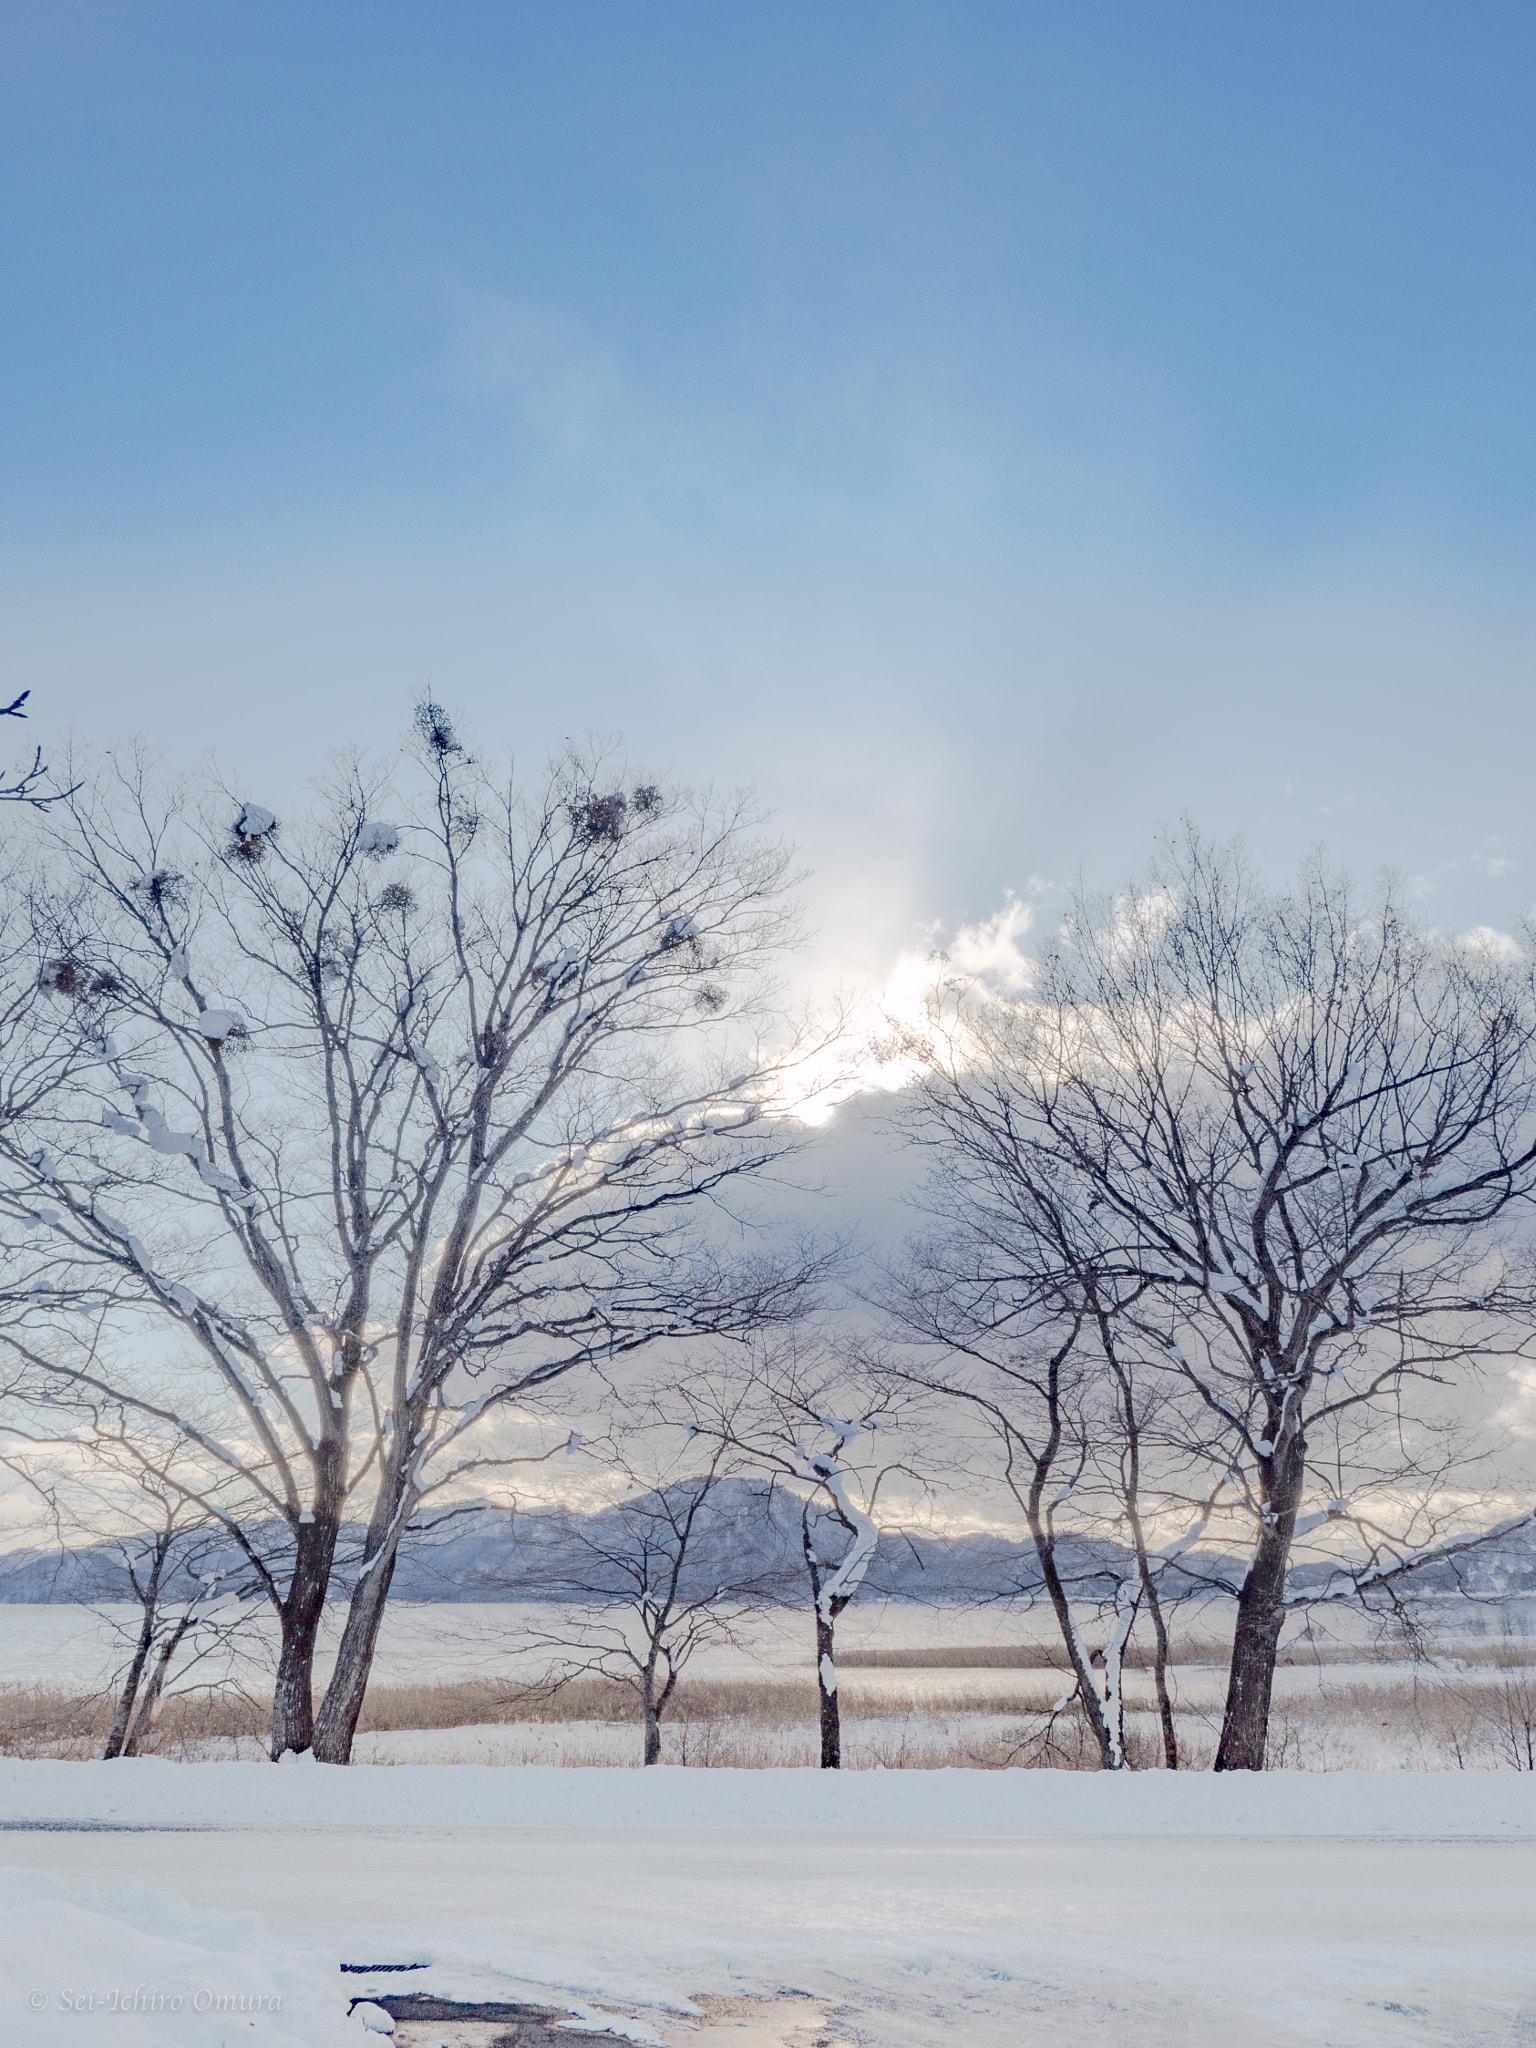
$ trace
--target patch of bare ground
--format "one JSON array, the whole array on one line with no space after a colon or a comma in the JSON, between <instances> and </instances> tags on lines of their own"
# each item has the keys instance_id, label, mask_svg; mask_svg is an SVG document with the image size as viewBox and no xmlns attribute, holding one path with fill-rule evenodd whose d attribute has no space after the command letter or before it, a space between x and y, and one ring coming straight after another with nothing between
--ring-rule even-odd
<instances>
[{"instance_id":1,"label":"patch of bare ground","mask_svg":"<svg viewBox=\"0 0 1536 2048\"><path fill-rule=\"evenodd\" d=\"M849 2037L838 2028L834 2013L821 2001L801 1993L786 1993L771 1997L729 1996L695 1992L690 1999L706 2016L698 2031L705 2036L719 2035L732 2048L853 2048ZM679 2033L667 2037L680 2042L689 2037Z\"/></svg>"},{"instance_id":2,"label":"patch of bare ground","mask_svg":"<svg viewBox=\"0 0 1536 2048\"><path fill-rule=\"evenodd\" d=\"M612 2032L587 2032L567 2008L514 2005L455 2008L453 2001L406 1997L382 2001L395 2020L394 2048L572 2048L581 2041L614 2040ZM702 1993L691 1997L702 2017L661 2024L662 2035L670 2048L716 2036L727 2048L854 2048L826 2003L807 1994L791 1992L759 1997ZM621 2020L634 2017L626 2007L603 2005L603 2012Z\"/></svg>"},{"instance_id":3,"label":"patch of bare ground","mask_svg":"<svg viewBox=\"0 0 1536 2048\"><path fill-rule=\"evenodd\" d=\"M387 2038L397 2048L576 2048L577 2043L613 2042L613 2034L581 2033L566 2029L563 2015L551 2011L547 2020L534 2016L488 2020L463 2020L397 2021L393 2036L367 2035L383 2048Z\"/></svg>"}]
</instances>

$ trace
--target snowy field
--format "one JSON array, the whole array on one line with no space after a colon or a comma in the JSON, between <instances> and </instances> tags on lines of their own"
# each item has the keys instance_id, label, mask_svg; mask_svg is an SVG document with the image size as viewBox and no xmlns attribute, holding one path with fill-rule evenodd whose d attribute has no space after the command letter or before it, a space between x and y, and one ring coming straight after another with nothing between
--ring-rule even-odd
<instances>
[{"instance_id":1,"label":"snowy field","mask_svg":"<svg viewBox=\"0 0 1536 2048\"><path fill-rule=\"evenodd\" d=\"M744 2029L707 2020L705 2001L727 1994L809 1995L781 2012L818 2014L814 2029L752 2032L751 2041L903 2048L1111 2045L1122 2048L1387 2048L1387 2043L1512 2048L1536 2034L1536 1780L1511 1775L1183 1777L1024 1773L583 1772L174 1765L150 1761L123 1765L0 1764L6 1862L22 1874L0 1884L0 2037L9 2043L113 2042L128 2048L333 2048L346 1996L410 1985L446 1996L539 1999L643 2041L749 2040ZM281 2019L59 2010L64 1990L172 1983L285 1998ZM335 1976L335 1962L427 1964L406 1974ZM448 2039L442 2028L402 2032L402 2044Z\"/></svg>"},{"instance_id":2,"label":"snowy field","mask_svg":"<svg viewBox=\"0 0 1536 2048\"><path fill-rule=\"evenodd\" d=\"M361 1737L352 1771L309 1764L0 1762L0 2047L100 2042L117 2048L379 2048L348 2001L410 1989L455 1999L529 2000L570 2016L570 2037L766 2048L1312 2048L1530 2048L1536 2032L1536 1774L1516 1769L1403 1771L1405 1718L1524 1677L1529 1615L1448 1605L1431 1659L1412 1664L1350 1620L1278 1672L1277 1713L1311 1766L1257 1777L912 1768L998 1742L1051 1675L1026 1668L869 1667L858 1654L1048 1640L1028 1615L872 1606L844 1626L848 1760L842 1775L774 1767L810 1761L811 1733L766 1712L808 1676L801 1617L767 1616L745 1651L716 1653L699 1677L760 1695L763 1714L669 1730L667 1756L716 1768L637 1771L638 1731L610 1719L395 1728ZM379 1679L406 1686L528 1675L520 1608L401 1607L390 1616ZM114 1616L73 1608L0 1608L0 1683L97 1686L115 1659ZM497 2048L493 2023L400 2023L396 2048ZM1176 1676L1189 1729L1220 1705L1220 1660L1187 1655ZM246 2003L237 2015L193 2006L222 1996ZM123 1994L161 2000L161 2010L122 2011ZM728 1768L749 1738L756 1769Z\"/></svg>"}]
</instances>

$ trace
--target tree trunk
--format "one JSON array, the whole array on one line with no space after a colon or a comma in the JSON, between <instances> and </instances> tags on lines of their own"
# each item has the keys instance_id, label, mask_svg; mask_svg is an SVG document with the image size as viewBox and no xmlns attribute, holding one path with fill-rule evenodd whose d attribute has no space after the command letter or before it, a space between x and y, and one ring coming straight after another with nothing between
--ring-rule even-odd
<instances>
[{"instance_id":1,"label":"tree trunk","mask_svg":"<svg viewBox=\"0 0 1536 2048\"><path fill-rule=\"evenodd\" d=\"M158 1716L159 1707L170 1664L181 1642L194 1624L194 1617L189 1614L183 1616L160 1649L150 1681L146 1688L123 1750L124 1755L131 1757L141 1754L141 1746Z\"/></svg>"},{"instance_id":2,"label":"tree trunk","mask_svg":"<svg viewBox=\"0 0 1536 2048\"><path fill-rule=\"evenodd\" d=\"M360 1579L353 1592L334 1670L317 1715L314 1743L315 1754L320 1761L343 1765L351 1762L351 1752L369 1680L398 1552L392 1540L385 1556Z\"/></svg>"},{"instance_id":3,"label":"tree trunk","mask_svg":"<svg viewBox=\"0 0 1536 2048\"><path fill-rule=\"evenodd\" d=\"M659 1764L661 1759L661 1727L664 1714L673 1696L679 1678L679 1668L672 1660L672 1651L661 1649L657 1640L664 1625L664 1619L658 1622L648 1662L641 1667L640 1683L644 1728L644 1766ZM666 1658L667 1674L663 1684L657 1688L657 1662L662 1655Z\"/></svg>"},{"instance_id":4,"label":"tree trunk","mask_svg":"<svg viewBox=\"0 0 1536 2048\"><path fill-rule=\"evenodd\" d=\"M815 1618L820 1736L820 1768L839 1769L841 1764L840 1719L834 1653L834 1623L851 1596L823 1598L823 1567L815 1550L810 1521L810 1500L801 1507L802 1546L813 1597L813 1611Z\"/></svg>"},{"instance_id":5,"label":"tree trunk","mask_svg":"<svg viewBox=\"0 0 1536 2048\"><path fill-rule=\"evenodd\" d=\"M1240 1592L1223 1725L1214 1766L1216 1770L1263 1770L1278 1644L1285 1617L1284 1595L1289 1553L1305 1469L1305 1448L1297 1439L1277 1451L1261 1531L1251 1564Z\"/></svg>"},{"instance_id":6,"label":"tree trunk","mask_svg":"<svg viewBox=\"0 0 1536 2048\"><path fill-rule=\"evenodd\" d=\"M1153 1622L1155 1641L1154 1681L1162 1734L1165 1768L1175 1771L1179 1766L1176 1729L1167 1682L1169 1651L1168 1635L1161 1602L1150 1565L1139 1504L1141 1418L1137 1410L1133 1377L1120 1366L1108 1317L1102 1314L1098 1318L1104 1350L1113 1363L1120 1386L1122 1411L1125 1420L1127 1457L1123 1470L1126 1515L1133 1539L1142 1593Z\"/></svg>"},{"instance_id":7,"label":"tree trunk","mask_svg":"<svg viewBox=\"0 0 1536 2048\"><path fill-rule=\"evenodd\" d=\"M1070 1602L1055 1561L1054 1539L1045 1524L1029 1514L1031 1534L1047 1589L1075 1678L1078 1696L1099 1750L1101 1768L1108 1770L1120 1767L1103 1708L1070 1608Z\"/></svg>"},{"instance_id":8,"label":"tree trunk","mask_svg":"<svg viewBox=\"0 0 1536 2048\"><path fill-rule=\"evenodd\" d=\"M820 1768L825 1769L840 1769L840 1716L834 1657L834 1623L818 1610L816 1616L817 1673L820 1715Z\"/></svg>"},{"instance_id":9,"label":"tree trunk","mask_svg":"<svg viewBox=\"0 0 1536 2048\"><path fill-rule=\"evenodd\" d=\"M337 1532L335 1524L303 1523L297 1529L294 1567L287 1594L280 1610L281 1642L273 1699L271 1753L274 1762L287 1752L310 1750L314 1741L313 1660L328 1587Z\"/></svg>"},{"instance_id":10,"label":"tree trunk","mask_svg":"<svg viewBox=\"0 0 1536 2048\"><path fill-rule=\"evenodd\" d=\"M149 1582L141 1598L142 1610L141 1629L134 1653L115 1712L113 1725L103 1755L103 1760L112 1760L121 1755L132 1715L135 1700L152 1644L157 1615L158 1589L161 1559L157 1557Z\"/></svg>"},{"instance_id":11,"label":"tree trunk","mask_svg":"<svg viewBox=\"0 0 1536 2048\"><path fill-rule=\"evenodd\" d=\"M103 1755L103 1760L113 1760L122 1753L138 1690L151 1645L153 1623L146 1609L146 1617L135 1652L116 1707L113 1724Z\"/></svg>"},{"instance_id":12,"label":"tree trunk","mask_svg":"<svg viewBox=\"0 0 1536 2048\"><path fill-rule=\"evenodd\" d=\"M1171 1771L1180 1768L1176 1728L1167 1680L1169 1641L1165 1618L1143 1539L1139 1513L1132 1511L1130 1519L1134 1537L1143 1594L1153 1623L1155 1642L1154 1678L1162 1735L1165 1767Z\"/></svg>"},{"instance_id":13,"label":"tree trunk","mask_svg":"<svg viewBox=\"0 0 1536 2048\"><path fill-rule=\"evenodd\" d=\"M1166 1768L1175 1771L1180 1767L1176 1726L1167 1679L1169 1655L1169 1641L1160 1603L1153 1593L1152 1607L1156 1642L1154 1674Z\"/></svg>"}]
</instances>

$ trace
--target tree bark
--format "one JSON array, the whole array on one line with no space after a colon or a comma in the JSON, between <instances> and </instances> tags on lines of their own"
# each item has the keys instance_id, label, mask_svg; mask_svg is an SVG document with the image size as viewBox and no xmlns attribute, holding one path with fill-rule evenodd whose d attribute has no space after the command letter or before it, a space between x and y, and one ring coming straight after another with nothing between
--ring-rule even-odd
<instances>
[{"instance_id":1,"label":"tree bark","mask_svg":"<svg viewBox=\"0 0 1536 2048\"><path fill-rule=\"evenodd\" d=\"M1171 1771L1180 1768L1176 1726L1167 1679L1169 1656L1169 1640L1160 1601L1148 1573L1144 1580L1154 1624L1155 1646L1154 1680L1163 1742L1165 1767Z\"/></svg>"},{"instance_id":2,"label":"tree bark","mask_svg":"<svg viewBox=\"0 0 1536 2048\"><path fill-rule=\"evenodd\" d=\"M152 1645L157 1616L159 1582L167 1546L158 1542L150 1575L141 1596L142 1623L133 1658L116 1708L113 1724L102 1760L113 1760L122 1754L138 1690Z\"/></svg>"},{"instance_id":3,"label":"tree bark","mask_svg":"<svg viewBox=\"0 0 1536 2048\"><path fill-rule=\"evenodd\" d=\"M170 1664L182 1640L194 1625L194 1616L190 1613L183 1616L172 1633L161 1646L150 1681L145 1690L122 1754L131 1757L141 1754L141 1745L157 1720L160 1703Z\"/></svg>"},{"instance_id":4,"label":"tree bark","mask_svg":"<svg viewBox=\"0 0 1536 2048\"><path fill-rule=\"evenodd\" d=\"M1109 1316L1099 1307L1096 1314L1102 1346L1116 1376L1125 1428L1126 1453L1122 1468L1126 1518L1132 1534L1142 1593L1153 1622L1155 1641L1154 1676L1166 1768L1177 1771L1179 1763L1176 1729L1167 1682L1169 1643L1163 1608L1150 1565L1140 1511L1140 1459L1142 1424L1137 1406L1135 1380L1122 1364Z\"/></svg>"},{"instance_id":5,"label":"tree bark","mask_svg":"<svg viewBox=\"0 0 1536 2048\"><path fill-rule=\"evenodd\" d=\"M1047 1589L1076 1681L1078 1696L1099 1750L1101 1767L1106 1770L1117 1768L1115 1752L1099 1695L1071 1614L1070 1602L1054 1557L1055 1539L1032 1507L1026 1505L1031 1533Z\"/></svg>"},{"instance_id":6,"label":"tree bark","mask_svg":"<svg viewBox=\"0 0 1536 2048\"><path fill-rule=\"evenodd\" d=\"M103 1760L113 1760L121 1755L132 1715L138 1688L150 1647L150 1632L147 1623L143 1630L116 1706L113 1723L103 1754Z\"/></svg>"},{"instance_id":7,"label":"tree bark","mask_svg":"<svg viewBox=\"0 0 1536 2048\"><path fill-rule=\"evenodd\" d=\"M839 1769L841 1761L840 1742L840 1716L834 1658L834 1623L818 1610L816 1616L817 1675L820 1716L820 1768Z\"/></svg>"},{"instance_id":8,"label":"tree bark","mask_svg":"<svg viewBox=\"0 0 1536 2048\"><path fill-rule=\"evenodd\" d=\"M642 1703L644 1730L644 1766L659 1764L661 1759L661 1727L664 1714L677 1686L679 1669L672 1661L670 1651L662 1651L657 1638L653 1636L649 1659L640 1670L640 1694ZM664 1683L657 1688L657 1662L663 1655L667 1660L667 1672ZM659 1616L657 1625L658 1635L664 1623Z\"/></svg>"},{"instance_id":9,"label":"tree bark","mask_svg":"<svg viewBox=\"0 0 1536 2048\"><path fill-rule=\"evenodd\" d=\"M644 1749L643 1762L645 1766L658 1765L661 1758L661 1718L653 1698L648 1693L643 1697Z\"/></svg>"},{"instance_id":10,"label":"tree bark","mask_svg":"<svg viewBox=\"0 0 1536 2048\"><path fill-rule=\"evenodd\" d=\"M1169 1642L1166 1621L1147 1552L1138 1508L1132 1507L1128 1511L1135 1547L1142 1590L1153 1624L1155 1640L1154 1679L1162 1734L1165 1767L1171 1771L1180 1768L1176 1728L1167 1680Z\"/></svg>"},{"instance_id":11,"label":"tree bark","mask_svg":"<svg viewBox=\"0 0 1536 2048\"><path fill-rule=\"evenodd\" d=\"M336 1524L316 1521L298 1526L293 1574L280 1611L281 1641L273 1698L271 1756L275 1762L286 1752L310 1750L314 1742L313 1663L337 1535Z\"/></svg>"},{"instance_id":12,"label":"tree bark","mask_svg":"<svg viewBox=\"0 0 1536 2048\"><path fill-rule=\"evenodd\" d=\"M1279 1640L1285 1617L1284 1593L1292 1536L1305 1472L1305 1448L1298 1438L1276 1451L1269 1493L1261 1503L1264 1517L1252 1561L1240 1592L1223 1725L1214 1766L1216 1770L1262 1770L1265 1765L1268 1726Z\"/></svg>"},{"instance_id":13,"label":"tree bark","mask_svg":"<svg viewBox=\"0 0 1536 2048\"><path fill-rule=\"evenodd\" d=\"M391 1540L387 1553L355 1586L334 1669L315 1722L314 1751L320 1762L349 1764L398 1554L397 1547Z\"/></svg>"}]
</instances>

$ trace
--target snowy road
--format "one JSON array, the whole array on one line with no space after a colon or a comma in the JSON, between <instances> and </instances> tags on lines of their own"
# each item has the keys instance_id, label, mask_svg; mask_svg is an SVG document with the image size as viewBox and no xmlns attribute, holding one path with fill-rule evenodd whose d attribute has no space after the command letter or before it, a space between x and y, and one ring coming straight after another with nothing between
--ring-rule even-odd
<instances>
[{"instance_id":1,"label":"snowy road","mask_svg":"<svg viewBox=\"0 0 1536 2048\"><path fill-rule=\"evenodd\" d=\"M1100 2043L1139 2048L1376 2048L1376 2043L1501 2048L1536 2038L1536 1841L1002 1836L719 1831L440 1829L269 1828L161 1834L8 1831L0 1840L0 1858L96 1885L130 1874L207 1906L259 1909L272 1935L368 1962L433 1956L441 1970L522 1989L660 2002L692 1992L798 1987L834 1997L847 2039L891 2048L1071 2048Z\"/></svg>"}]
</instances>

